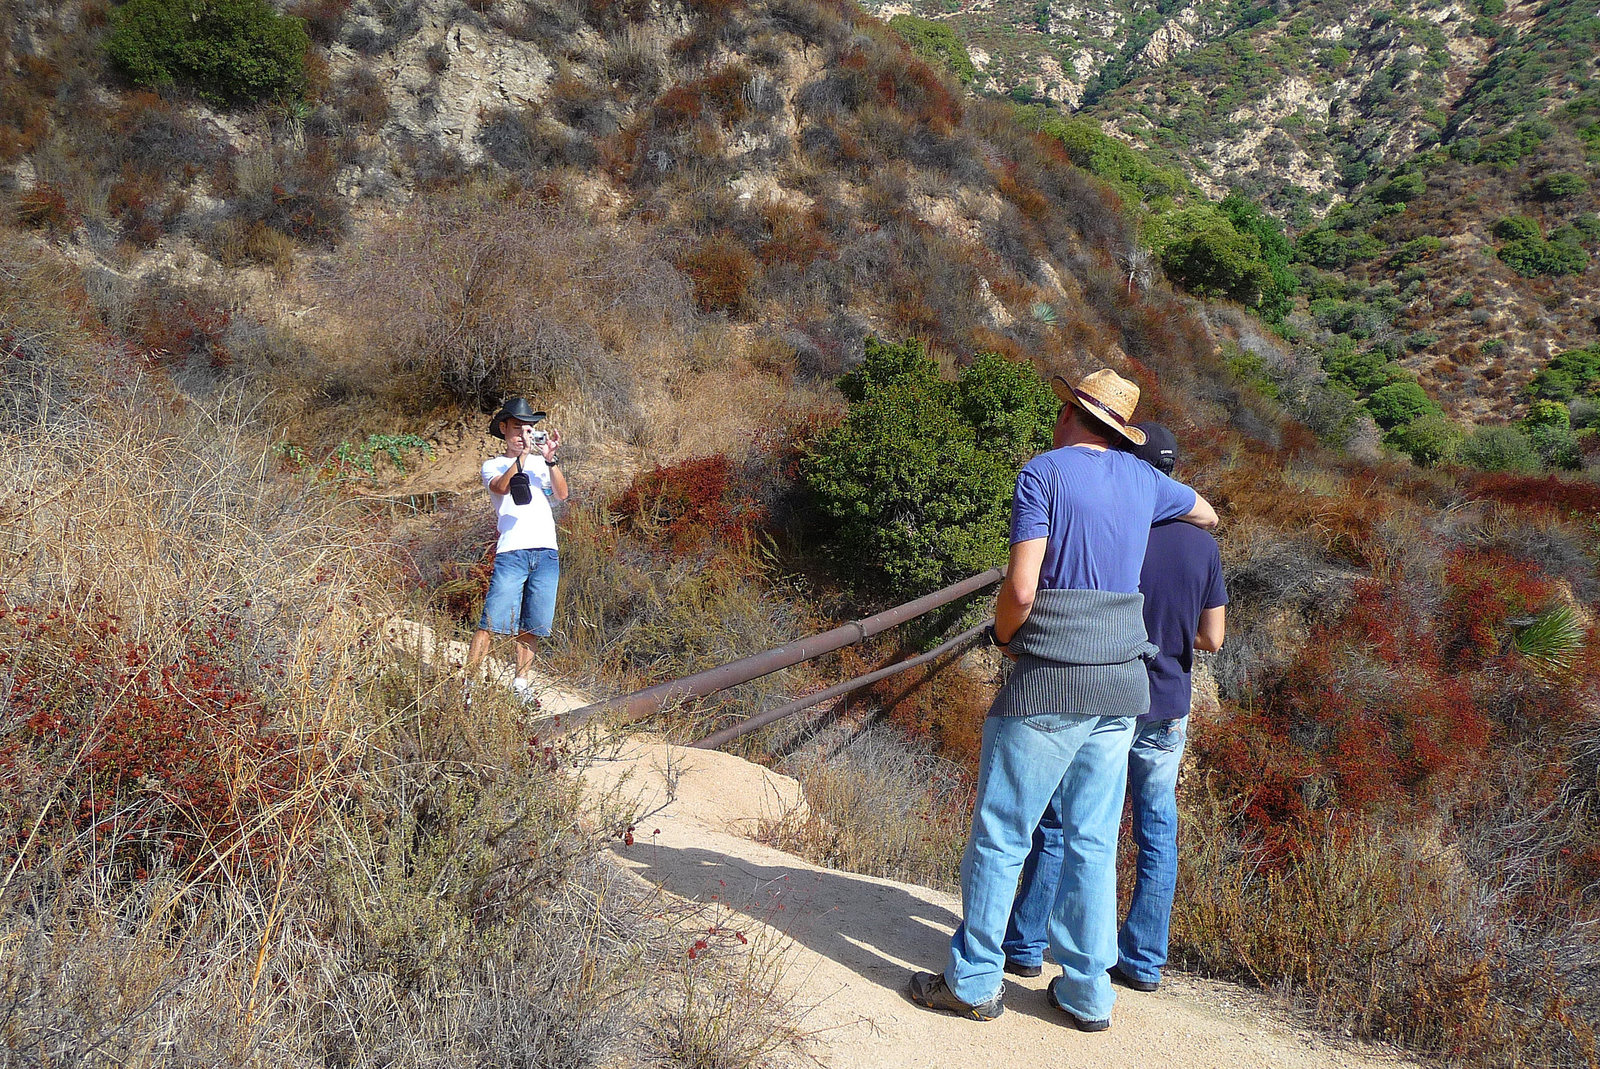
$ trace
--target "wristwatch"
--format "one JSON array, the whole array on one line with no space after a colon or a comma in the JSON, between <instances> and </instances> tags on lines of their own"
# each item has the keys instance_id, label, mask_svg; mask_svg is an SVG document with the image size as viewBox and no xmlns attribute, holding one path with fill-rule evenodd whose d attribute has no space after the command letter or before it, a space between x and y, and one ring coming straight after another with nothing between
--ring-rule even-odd
<instances>
[{"instance_id":1,"label":"wristwatch","mask_svg":"<svg viewBox=\"0 0 1600 1069\"><path fill-rule=\"evenodd\" d=\"M984 633L985 636L991 644L998 648L1004 649L1010 644L999 642L993 623L991 623L985 626Z\"/></svg>"},{"instance_id":2,"label":"wristwatch","mask_svg":"<svg viewBox=\"0 0 1600 1069\"><path fill-rule=\"evenodd\" d=\"M552 457L546 461L548 466L559 466L560 462L559 457Z\"/></svg>"}]
</instances>

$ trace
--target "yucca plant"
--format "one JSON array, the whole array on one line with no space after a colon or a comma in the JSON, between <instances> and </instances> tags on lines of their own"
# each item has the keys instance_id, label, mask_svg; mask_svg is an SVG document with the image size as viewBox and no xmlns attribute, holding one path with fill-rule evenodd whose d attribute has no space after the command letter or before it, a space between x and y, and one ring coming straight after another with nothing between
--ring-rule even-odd
<instances>
[{"instance_id":1,"label":"yucca plant","mask_svg":"<svg viewBox=\"0 0 1600 1069\"><path fill-rule=\"evenodd\" d=\"M1545 672L1568 672L1585 646L1586 637L1584 629L1571 606L1558 605L1539 614L1515 630L1513 644L1517 651L1534 663L1536 669Z\"/></svg>"},{"instance_id":2,"label":"yucca plant","mask_svg":"<svg viewBox=\"0 0 1600 1069\"><path fill-rule=\"evenodd\" d=\"M1031 310L1032 317L1039 322L1048 326L1056 324L1057 314L1053 306L1046 302L1041 301L1033 304Z\"/></svg>"}]
</instances>

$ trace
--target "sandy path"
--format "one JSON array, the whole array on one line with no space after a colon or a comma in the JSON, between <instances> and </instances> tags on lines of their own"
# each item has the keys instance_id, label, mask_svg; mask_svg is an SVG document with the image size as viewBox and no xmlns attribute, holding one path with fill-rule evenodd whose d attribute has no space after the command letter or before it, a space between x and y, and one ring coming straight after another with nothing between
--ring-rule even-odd
<instances>
[{"instance_id":1,"label":"sandy path","mask_svg":"<svg viewBox=\"0 0 1600 1069\"><path fill-rule=\"evenodd\" d=\"M1117 1069L1272 1067L1276 1069L1414 1069L1415 1062L1368 1046L1346 1045L1292 1026L1259 991L1175 974L1153 995L1119 990L1111 1031L1089 1035L1068 1028L1043 995L1049 972L1031 981L1007 977L1006 1014L991 1023L974 1022L918 1008L904 994L912 970L940 970L961 907L957 897L918 886L826 869L746 838L758 821L805 805L797 782L721 752L691 750L637 737L585 774L595 795L617 791L654 812L636 828L634 846L617 848L619 859L642 878L679 897L731 910L731 921L783 955L785 980L804 1015L799 1027L812 1037L808 1053L833 1069L967 1069L1010 1064ZM393 617L381 629L391 647L432 663L460 667L464 643L440 643L428 627ZM537 688L546 714L565 712L588 702L586 696L543 680ZM486 665L490 681L509 685L510 666L492 659Z\"/></svg>"},{"instance_id":2,"label":"sandy path","mask_svg":"<svg viewBox=\"0 0 1600 1069\"><path fill-rule=\"evenodd\" d=\"M1066 1027L1043 995L1049 973L1031 981L1007 977L1006 1013L994 1022L978 1023L920 1009L903 995L911 970L940 968L961 907L957 898L925 888L824 869L741 836L755 820L802 802L796 782L729 755L677 748L640 739L589 774L595 790L621 789L652 807L666 801L668 779L676 779L676 799L639 825L634 846L617 850L622 861L645 879L683 898L722 904L756 931L763 925L789 939L786 977L806 1013L800 1027L815 1037L811 1052L822 1064L838 1067L975 1067L1009 1063L1111 1069L1271 1067L1315 1069L1412 1066L1393 1054L1342 1045L1294 1028L1268 1007L1264 996L1240 987L1177 976L1152 995L1119 990L1112 1030L1091 1036Z\"/></svg>"}]
</instances>

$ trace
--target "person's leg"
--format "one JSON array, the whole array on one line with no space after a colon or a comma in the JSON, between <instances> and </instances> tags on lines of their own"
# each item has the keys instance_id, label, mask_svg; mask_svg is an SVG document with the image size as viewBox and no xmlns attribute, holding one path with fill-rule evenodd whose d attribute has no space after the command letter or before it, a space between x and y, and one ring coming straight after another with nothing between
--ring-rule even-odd
<instances>
[{"instance_id":1,"label":"person's leg","mask_svg":"<svg viewBox=\"0 0 1600 1069\"><path fill-rule=\"evenodd\" d=\"M1093 720L1093 727L1074 756L1058 791L1064 838L1063 868L1049 927L1051 949L1063 975L1053 982L1053 994L1061 1007L1084 1021L1108 1020L1115 998L1106 972L1117 960L1116 850L1121 811L1124 798L1128 752L1134 728L1132 717L1101 717Z\"/></svg>"},{"instance_id":2,"label":"person's leg","mask_svg":"<svg viewBox=\"0 0 1600 1069\"><path fill-rule=\"evenodd\" d=\"M529 564L525 551L509 551L496 554L479 624L469 646L467 662L467 679L472 680L490 648L493 635L514 635L520 631L520 608Z\"/></svg>"},{"instance_id":3,"label":"person's leg","mask_svg":"<svg viewBox=\"0 0 1600 1069\"><path fill-rule=\"evenodd\" d=\"M1042 966L1044 953L1048 945L1048 924L1059 881L1062 861L1062 827L1059 809L1053 796L1033 835L1031 850L1023 866L1019 888L1013 906L1003 947L1007 962L1028 967Z\"/></svg>"},{"instance_id":4,"label":"person's leg","mask_svg":"<svg viewBox=\"0 0 1600 1069\"><path fill-rule=\"evenodd\" d=\"M1178 819L1175 793L1178 771L1186 741L1187 717L1140 724L1128 757L1128 789L1132 804L1132 830L1138 849L1135 884L1128 914L1118 935L1119 968L1127 977L1148 983L1158 983L1167 960L1170 914L1176 886Z\"/></svg>"},{"instance_id":5,"label":"person's leg","mask_svg":"<svg viewBox=\"0 0 1600 1069\"><path fill-rule=\"evenodd\" d=\"M944 980L956 997L974 1006L992 1000L1003 986L1003 942L1021 870L1031 845L1032 833L1082 741L1094 730L1099 718L1064 714L1041 714L1027 717L990 717L985 721L977 796L969 840L961 868L964 919L953 936Z\"/></svg>"},{"instance_id":6,"label":"person's leg","mask_svg":"<svg viewBox=\"0 0 1600 1069\"><path fill-rule=\"evenodd\" d=\"M487 654L491 646L492 640L492 632L481 625L474 633L470 642L465 667L466 678L471 679Z\"/></svg>"},{"instance_id":7,"label":"person's leg","mask_svg":"<svg viewBox=\"0 0 1600 1069\"><path fill-rule=\"evenodd\" d=\"M537 650L538 636L528 631L521 631L516 638L516 651L517 679L527 681Z\"/></svg>"},{"instance_id":8,"label":"person's leg","mask_svg":"<svg viewBox=\"0 0 1600 1069\"><path fill-rule=\"evenodd\" d=\"M558 555L555 549L526 550L529 559L527 575L524 583L520 608L521 630L518 635L516 652L518 679L527 679L536 653L539 638L548 636L552 631L560 568Z\"/></svg>"}]
</instances>

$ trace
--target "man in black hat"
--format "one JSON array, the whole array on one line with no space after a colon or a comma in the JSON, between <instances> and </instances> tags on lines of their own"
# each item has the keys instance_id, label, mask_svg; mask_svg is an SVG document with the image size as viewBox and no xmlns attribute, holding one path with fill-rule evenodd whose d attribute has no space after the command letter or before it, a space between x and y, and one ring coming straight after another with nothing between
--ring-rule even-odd
<instances>
[{"instance_id":1,"label":"man in black hat","mask_svg":"<svg viewBox=\"0 0 1600 1069\"><path fill-rule=\"evenodd\" d=\"M488 651L494 634L516 636L517 673L512 683L520 698L532 697L529 673L539 638L551 634L560 569L553 511L549 500L566 501L569 489L558 460L560 433L538 431L535 425L547 418L545 412L532 410L524 398L509 399L490 423L489 432L504 439L504 453L483 463L481 474L497 516L498 537L494 565L480 624L470 644L467 665L469 682Z\"/></svg>"},{"instance_id":2,"label":"man in black hat","mask_svg":"<svg viewBox=\"0 0 1600 1069\"><path fill-rule=\"evenodd\" d=\"M1138 849L1135 883L1127 916L1117 934L1117 963L1108 970L1113 981L1136 991L1155 991L1167 960L1169 923L1177 876L1177 832L1176 781L1187 734L1193 650L1218 651L1224 638L1226 594L1217 543L1209 532L1189 523L1166 520L1151 527L1139 584L1147 635L1160 652L1145 662L1151 691L1149 711L1138 717L1127 764L1127 794L1132 810L1132 829ZM1006 971L1025 976L1039 975L1046 942L1046 924L1063 863L1062 815L1053 803L1034 832L1033 849L1025 863L1005 941ZM1177 461L1177 440L1167 428L1155 423L1139 423L1146 443L1124 448L1170 477Z\"/></svg>"}]
</instances>

